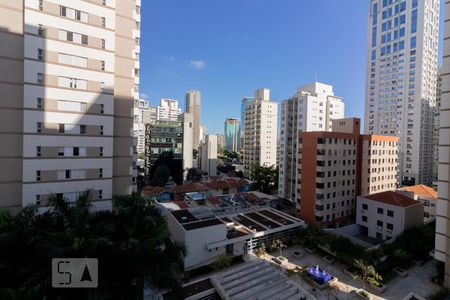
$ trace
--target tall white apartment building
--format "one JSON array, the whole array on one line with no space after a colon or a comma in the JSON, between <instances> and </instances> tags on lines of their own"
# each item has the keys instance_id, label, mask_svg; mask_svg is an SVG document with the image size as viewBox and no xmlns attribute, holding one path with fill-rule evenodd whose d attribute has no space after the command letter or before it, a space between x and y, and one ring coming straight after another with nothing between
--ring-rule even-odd
<instances>
[{"instance_id":1,"label":"tall white apartment building","mask_svg":"<svg viewBox=\"0 0 450 300\"><path fill-rule=\"evenodd\" d=\"M201 92L197 90L190 90L186 92L185 100L186 112L187 112L192 114L194 119L193 126L193 148L197 150L203 137L200 133L201 129L200 130L201 125L200 120L201 97Z\"/></svg>"},{"instance_id":2,"label":"tall white apartment building","mask_svg":"<svg viewBox=\"0 0 450 300\"><path fill-rule=\"evenodd\" d=\"M149 102L145 100L141 99L139 100L135 100L134 113L134 126L133 124L134 137L137 138L137 151L139 155L143 155L145 152L145 124L150 124L156 120L156 113L155 109L149 106Z\"/></svg>"},{"instance_id":3,"label":"tall white apartment building","mask_svg":"<svg viewBox=\"0 0 450 300\"><path fill-rule=\"evenodd\" d=\"M334 95L333 86L317 82L298 87L296 94L291 99L283 100L281 109L279 155L278 159L279 163L279 179L278 196L297 202L299 196L296 189L298 162L298 133L308 131L331 131L332 119L340 119L344 118L345 105L341 97Z\"/></svg>"},{"instance_id":4,"label":"tall white apartment building","mask_svg":"<svg viewBox=\"0 0 450 300\"><path fill-rule=\"evenodd\" d=\"M434 136L433 131L436 100L437 60L438 50L439 12L439 0L372 0L370 5L368 39L366 81L365 112L365 132L371 134L394 135L400 138L400 178L404 184L411 185L422 183L430 185L433 180L433 163L434 149L433 142Z\"/></svg>"},{"instance_id":5,"label":"tall white apartment building","mask_svg":"<svg viewBox=\"0 0 450 300\"><path fill-rule=\"evenodd\" d=\"M445 9L445 18L444 22L445 26L444 32L443 63L441 78L441 97L440 116L439 147L438 185L438 197L436 209L436 229L435 252L435 258L445 262L445 276L444 285L450 289L450 174L450 114L450 73L447 71L450 70L450 2L446 0Z\"/></svg>"},{"instance_id":6,"label":"tall white apartment building","mask_svg":"<svg viewBox=\"0 0 450 300\"><path fill-rule=\"evenodd\" d=\"M243 143L243 157L244 173L246 177L250 177L253 166L257 165L262 166L270 166L276 164L277 157L277 125L278 103L270 100L270 90L266 88L256 90L254 100L245 103L245 121L244 119L245 129Z\"/></svg>"},{"instance_id":7,"label":"tall white apartment building","mask_svg":"<svg viewBox=\"0 0 450 300\"><path fill-rule=\"evenodd\" d=\"M157 108L157 120L166 121L178 121L178 116L182 113L181 108L178 107L178 102L179 101L171 99L163 98L160 100L160 104Z\"/></svg>"},{"instance_id":8,"label":"tall white apartment building","mask_svg":"<svg viewBox=\"0 0 450 300\"><path fill-rule=\"evenodd\" d=\"M199 149L199 153L200 159L199 158L200 165L200 169L205 172L207 172L209 176L213 176L217 174L217 135L206 135L204 140L201 144Z\"/></svg>"},{"instance_id":9,"label":"tall white apartment building","mask_svg":"<svg viewBox=\"0 0 450 300\"><path fill-rule=\"evenodd\" d=\"M29 204L46 205L50 194L71 200L75 199L79 193L89 189L93 191L93 201L98 207L110 208L112 195L127 195L136 190L136 170L134 166L137 151L133 134L133 114L134 100L139 100L140 0L103 1L59 0L14 0L0 3L0 70L0 92L2 96L0 111L0 175L1 207L17 210Z\"/></svg>"},{"instance_id":10,"label":"tall white apartment building","mask_svg":"<svg viewBox=\"0 0 450 300\"><path fill-rule=\"evenodd\" d=\"M183 123L183 160L183 169L187 175L187 169L193 168L193 147L192 149L193 141L193 115L189 113L183 113L178 116L178 121Z\"/></svg>"}]
</instances>

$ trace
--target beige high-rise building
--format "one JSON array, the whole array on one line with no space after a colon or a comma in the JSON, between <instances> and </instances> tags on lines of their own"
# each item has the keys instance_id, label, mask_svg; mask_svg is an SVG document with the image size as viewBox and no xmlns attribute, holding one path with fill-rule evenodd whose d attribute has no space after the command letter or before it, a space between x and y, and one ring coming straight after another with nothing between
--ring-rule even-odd
<instances>
[{"instance_id":1,"label":"beige high-rise building","mask_svg":"<svg viewBox=\"0 0 450 300\"><path fill-rule=\"evenodd\" d=\"M200 131L200 114L201 96L201 92L197 90L189 90L186 94L186 112L191 113L193 116L193 149L198 149L201 140Z\"/></svg>"},{"instance_id":2,"label":"beige high-rise building","mask_svg":"<svg viewBox=\"0 0 450 300\"><path fill-rule=\"evenodd\" d=\"M46 205L49 194L73 200L82 192L92 189L94 203L99 207L110 208L112 195L129 194L135 190L136 171L134 165L136 158L136 141L133 137L133 114L134 100L139 100L140 0L94 0L90 1L72 0L15 0L0 3L0 70L0 92L2 96L0 111L0 207L16 210L29 204Z\"/></svg>"},{"instance_id":3,"label":"beige high-rise building","mask_svg":"<svg viewBox=\"0 0 450 300\"><path fill-rule=\"evenodd\" d=\"M450 70L450 2L446 0L445 9L445 17L444 21L445 27L444 31L443 64L441 78L440 118L439 145L438 185L438 196L436 214L436 230L435 253L435 258L445 262L445 274L444 285L450 289L450 196L450 140L450 73L447 71Z\"/></svg>"},{"instance_id":4,"label":"beige high-rise building","mask_svg":"<svg viewBox=\"0 0 450 300\"><path fill-rule=\"evenodd\" d=\"M246 177L250 177L253 166L269 166L276 165L277 159L277 123L278 103L270 100L270 89L264 88L256 91L255 96L253 100L245 103L244 135L242 148L243 150L243 157L244 173Z\"/></svg>"}]
</instances>

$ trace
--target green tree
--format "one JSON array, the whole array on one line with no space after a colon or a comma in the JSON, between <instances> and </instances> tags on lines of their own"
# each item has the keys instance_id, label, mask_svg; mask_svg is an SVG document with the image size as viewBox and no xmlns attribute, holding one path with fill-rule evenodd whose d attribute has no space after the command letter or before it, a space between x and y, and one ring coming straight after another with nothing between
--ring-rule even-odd
<instances>
[{"instance_id":1,"label":"green tree","mask_svg":"<svg viewBox=\"0 0 450 300\"><path fill-rule=\"evenodd\" d=\"M256 189L266 194L270 194L278 188L278 168L274 166L262 166L256 165L252 167L251 178L255 183Z\"/></svg>"},{"instance_id":2,"label":"green tree","mask_svg":"<svg viewBox=\"0 0 450 300\"><path fill-rule=\"evenodd\" d=\"M0 299L142 299L144 285L153 287L154 289L179 291L182 277L184 248L170 242L169 233L164 218L160 216L156 208L145 201L138 195L117 197L114 201L114 211L96 211L91 208L91 193L82 193L75 203L69 203L60 197L51 197L49 203L52 208L42 213L34 206L25 207L19 214L13 216L2 213L0 219ZM58 258L82 257L97 258L99 263L99 287L95 289L51 289L51 260Z\"/></svg>"},{"instance_id":3,"label":"green tree","mask_svg":"<svg viewBox=\"0 0 450 300\"><path fill-rule=\"evenodd\" d=\"M232 261L230 257L228 255L224 254L220 256L212 263L212 265L211 266L214 271L218 271L229 267L230 266Z\"/></svg>"},{"instance_id":4,"label":"green tree","mask_svg":"<svg viewBox=\"0 0 450 300\"><path fill-rule=\"evenodd\" d=\"M186 177L187 182L188 181L197 182L201 181L202 177L202 175L199 171L194 168L189 168Z\"/></svg>"},{"instance_id":5,"label":"green tree","mask_svg":"<svg viewBox=\"0 0 450 300\"><path fill-rule=\"evenodd\" d=\"M358 279L362 281L362 288L364 292L365 290L365 282L368 282L374 285L378 285L381 282L382 278L377 272L374 267L363 260L358 259L354 261L355 265L359 270L359 273L353 275L353 279Z\"/></svg>"},{"instance_id":6,"label":"green tree","mask_svg":"<svg viewBox=\"0 0 450 300\"><path fill-rule=\"evenodd\" d=\"M167 182L171 174L170 169L165 165L159 165L156 169L154 174L150 181L150 184L154 186L164 186Z\"/></svg>"}]
</instances>

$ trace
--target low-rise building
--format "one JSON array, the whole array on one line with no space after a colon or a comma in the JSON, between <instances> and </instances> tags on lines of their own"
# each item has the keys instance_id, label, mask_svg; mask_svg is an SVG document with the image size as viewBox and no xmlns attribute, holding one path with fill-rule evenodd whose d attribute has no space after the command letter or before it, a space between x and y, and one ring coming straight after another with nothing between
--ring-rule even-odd
<instances>
[{"instance_id":1,"label":"low-rise building","mask_svg":"<svg viewBox=\"0 0 450 300\"><path fill-rule=\"evenodd\" d=\"M171 237L175 241L185 245L187 252L184 262L185 270L194 269L209 264L223 254L234 256L242 255L253 249L258 247L263 243L268 245L275 239L287 239L292 238L296 228L304 225L303 221L272 208L273 201L272 196L256 192L210 197L205 200L203 194L197 195L187 194L184 202L186 209L177 208L179 202L159 204L162 212L166 216Z\"/></svg>"},{"instance_id":2,"label":"low-rise building","mask_svg":"<svg viewBox=\"0 0 450 300\"><path fill-rule=\"evenodd\" d=\"M399 189L399 191L412 198L423 203L424 205L424 223L430 223L436 219L436 212L437 192L433 188L423 185L418 185L414 186L410 186Z\"/></svg>"},{"instance_id":3,"label":"low-rise building","mask_svg":"<svg viewBox=\"0 0 450 300\"><path fill-rule=\"evenodd\" d=\"M422 202L413 199L401 193L393 191L386 191L384 192L357 197L356 224L364 227L368 237L380 240L387 240L399 235L406 229L423 225L423 218L424 206Z\"/></svg>"}]
</instances>

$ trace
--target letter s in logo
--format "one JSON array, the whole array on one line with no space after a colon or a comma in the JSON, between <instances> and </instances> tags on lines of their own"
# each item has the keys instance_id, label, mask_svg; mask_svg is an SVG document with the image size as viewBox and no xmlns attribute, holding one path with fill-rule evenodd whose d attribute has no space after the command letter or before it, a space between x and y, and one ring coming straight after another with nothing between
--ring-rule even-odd
<instances>
[{"instance_id":1,"label":"letter s in logo","mask_svg":"<svg viewBox=\"0 0 450 300\"><path fill-rule=\"evenodd\" d=\"M60 285L67 285L71 284L71 273L69 272L62 272L60 268L61 265L64 264L70 264L70 262L68 261L62 261L57 263L57 272L60 274L64 275L64 274L68 275L68 281L66 282L59 282Z\"/></svg>"}]
</instances>

